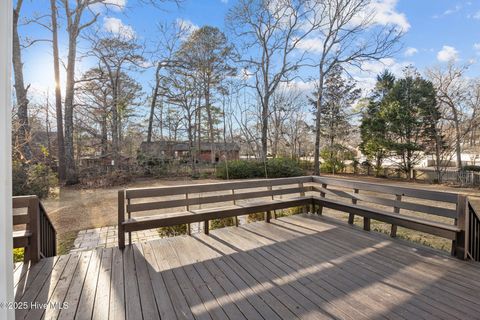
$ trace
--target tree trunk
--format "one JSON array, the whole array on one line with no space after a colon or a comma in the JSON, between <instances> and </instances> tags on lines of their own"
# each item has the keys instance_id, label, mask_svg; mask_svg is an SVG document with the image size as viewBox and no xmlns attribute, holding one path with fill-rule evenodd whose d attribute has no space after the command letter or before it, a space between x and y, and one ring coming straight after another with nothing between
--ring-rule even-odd
<instances>
[{"instance_id":1,"label":"tree trunk","mask_svg":"<svg viewBox=\"0 0 480 320\"><path fill-rule=\"evenodd\" d=\"M56 112L57 134L57 146L58 168L58 176L60 181L64 182L66 178L65 153L63 119L62 102L60 84L60 70L59 61L58 38L57 11L56 0L50 0L51 6L52 32L53 59L55 83L55 104Z\"/></svg>"},{"instance_id":2,"label":"tree trunk","mask_svg":"<svg viewBox=\"0 0 480 320\"><path fill-rule=\"evenodd\" d=\"M117 107L118 101L118 94L117 90L118 90L117 83L114 83L112 90L112 105L111 109L112 125L112 149L115 169L119 167L119 133L118 128L119 130L118 111Z\"/></svg>"},{"instance_id":3,"label":"tree trunk","mask_svg":"<svg viewBox=\"0 0 480 320\"><path fill-rule=\"evenodd\" d=\"M147 137L147 141L149 144L152 140L153 122L155 109L157 101L158 93L160 84L160 80L159 76L161 67L161 63L158 63L156 71L156 81L155 86L153 92L150 110L149 120L148 127Z\"/></svg>"},{"instance_id":4,"label":"tree trunk","mask_svg":"<svg viewBox=\"0 0 480 320\"><path fill-rule=\"evenodd\" d=\"M263 161L267 161L268 149L268 127L269 105L269 93L266 93L264 97L263 96L262 110L261 117L262 115L261 140L262 149L261 152L261 157Z\"/></svg>"},{"instance_id":5,"label":"tree trunk","mask_svg":"<svg viewBox=\"0 0 480 320\"><path fill-rule=\"evenodd\" d=\"M321 134L320 129L321 123L320 118L321 120L321 111L323 95L323 88L324 76L322 66L320 66L320 70L319 85L317 95L316 113L315 130L315 138L314 161L314 175L320 175L320 142Z\"/></svg>"},{"instance_id":6,"label":"tree trunk","mask_svg":"<svg viewBox=\"0 0 480 320\"><path fill-rule=\"evenodd\" d=\"M452 109L454 118L455 128L455 136L456 134L455 141L455 146L457 162L457 167L459 170L462 169L461 148L461 134L460 125L458 117L458 113L454 107Z\"/></svg>"},{"instance_id":7,"label":"tree trunk","mask_svg":"<svg viewBox=\"0 0 480 320\"><path fill-rule=\"evenodd\" d=\"M17 5L13 12L13 44L12 48L13 52L12 59L15 83L14 84L17 102L19 125L18 131L17 133L18 143L20 147L20 151L25 160L31 160L32 155L29 143L29 136L30 130L28 118L28 109L27 88L25 88L23 73L23 65L21 57L21 47L18 32L18 24L20 12L23 0L18 0Z\"/></svg>"},{"instance_id":8,"label":"tree trunk","mask_svg":"<svg viewBox=\"0 0 480 320\"><path fill-rule=\"evenodd\" d=\"M67 75L66 79L65 102L65 154L66 176L66 184L69 185L78 183L78 179L74 156L74 140L73 133L74 129L73 116L74 91L75 79L74 79L76 60L76 53L78 30L78 26L72 25L69 29L69 43L67 63Z\"/></svg>"},{"instance_id":9,"label":"tree trunk","mask_svg":"<svg viewBox=\"0 0 480 320\"><path fill-rule=\"evenodd\" d=\"M215 163L215 156L214 133L213 120L210 103L210 88L208 83L207 83L205 91L205 104L207 113L207 117L209 129L210 150L211 154L211 164Z\"/></svg>"}]
</instances>

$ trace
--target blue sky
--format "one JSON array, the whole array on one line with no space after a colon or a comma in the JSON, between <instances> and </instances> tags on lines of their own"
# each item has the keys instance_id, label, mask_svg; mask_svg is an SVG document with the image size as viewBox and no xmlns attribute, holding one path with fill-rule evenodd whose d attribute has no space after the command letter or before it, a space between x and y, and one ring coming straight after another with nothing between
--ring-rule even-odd
<instances>
[{"instance_id":1,"label":"blue sky","mask_svg":"<svg viewBox=\"0 0 480 320\"><path fill-rule=\"evenodd\" d=\"M480 73L480 1L426 0L374 0L379 11L379 23L393 23L407 30L402 40L402 49L392 58L384 61L385 64L375 63L368 65L369 73L357 73L358 78L370 85L375 73L387 67L399 74L404 65L412 64L422 71L427 67L444 64L449 59L453 59L460 63L472 63L468 76L477 77ZM155 25L160 22L181 20L197 26L208 24L224 29L224 17L229 8L234 4L236 0L186 0L179 9L173 4L163 5L162 10L140 5L134 0L109 0L121 4L122 9L114 8L102 10L97 24L99 28L115 29L120 24L132 31L142 40L153 41L157 37ZM32 83L32 92L41 92L53 87L53 74L51 64L51 49L48 43L35 45L24 52L25 76L27 83ZM23 16L30 16L35 13L48 13L49 0L28 0L24 2ZM50 37L49 33L38 26L30 25L21 28L21 35L33 38L41 38ZM137 76L148 93L149 80L152 76L152 71L147 71ZM60 36L61 53L65 55L66 36L63 31ZM89 63L88 59L79 65L80 70L88 69ZM86 46L81 44L80 50Z\"/></svg>"}]
</instances>

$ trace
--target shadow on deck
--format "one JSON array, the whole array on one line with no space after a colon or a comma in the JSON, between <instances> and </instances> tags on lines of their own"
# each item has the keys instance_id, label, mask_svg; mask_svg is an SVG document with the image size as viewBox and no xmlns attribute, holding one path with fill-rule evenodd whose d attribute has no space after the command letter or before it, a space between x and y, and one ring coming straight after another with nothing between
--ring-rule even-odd
<instances>
[{"instance_id":1,"label":"shadow on deck","mask_svg":"<svg viewBox=\"0 0 480 320\"><path fill-rule=\"evenodd\" d=\"M116 248L104 248L45 259L34 265L18 265L15 271L15 293L17 302L28 302L27 308L16 311L17 319L29 318L143 319L295 319L480 319L480 268L478 264L457 260L434 250L408 245L401 241L338 224L329 218L307 215L298 215L274 220L269 224L261 222L210 231L210 235L199 234L162 239L128 246L123 252Z\"/></svg>"}]
</instances>

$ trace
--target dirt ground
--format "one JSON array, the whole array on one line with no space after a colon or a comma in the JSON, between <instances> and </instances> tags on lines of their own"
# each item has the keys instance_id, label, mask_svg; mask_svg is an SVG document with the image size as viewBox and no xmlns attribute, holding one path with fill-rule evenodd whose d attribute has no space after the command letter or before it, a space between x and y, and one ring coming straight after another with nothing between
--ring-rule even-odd
<instances>
[{"instance_id":1,"label":"dirt ground","mask_svg":"<svg viewBox=\"0 0 480 320\"><path fill-rule=\"evenodd\" d=\"M59 247L59 254L68 251L78 232L82 230L117 225L117 191L126 188L147 187L218 182L218 180L197 180L179 179L175 180L161 179L150 179L138 181L122 186L105 189L80 189L72 187L65 187L60 189L55 197L42 201L57 231ZM420 188L438 191L446 191L464 193L473 196L480 196L480 190L471 188L458 188L442 185L432 185L412 182L389 180L379 178L355 176L350 175L346 176L337 175L338 178L353 179L361 181L374 182L414 188ZM438 243L434 237L399 228L399 237L433 246L439 249L448 250L449 243L440 239ZM389 231L389 226L381 223L372 222L372 229L381 232ZM356 223L361 224L361 219L356 219ZM343 219L346 215L337 215ZM480 201L478 202L480 208Z\"/></svg>"}]
</instances>

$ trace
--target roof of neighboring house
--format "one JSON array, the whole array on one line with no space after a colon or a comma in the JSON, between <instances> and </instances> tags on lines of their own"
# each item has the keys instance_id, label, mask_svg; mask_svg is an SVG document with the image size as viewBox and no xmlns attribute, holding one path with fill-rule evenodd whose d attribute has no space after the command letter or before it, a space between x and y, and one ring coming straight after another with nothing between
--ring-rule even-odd
<instances>
[{"instance_id":1,"label":"roof of neighboring house","mask_svg":"<svg viewBox=\"0 0 480 320\"><path fill-rule=\"evenodd\" d=\"M152 148L158 148L158 150L186 151L190 151L190 143L183 141L156 141L152 142L142 142L140 148L141 150L145 151ZM240 151L240 147L238 144L230 142L228 143L223 143L218 142L214 143L213 142L213 146L215 150ZM202 151L208 151L212 149L212 143L206 142L202 142L200 147ZM198 148L196 144L192 147L195 149Z\"/></svg>"}]
</instances>

